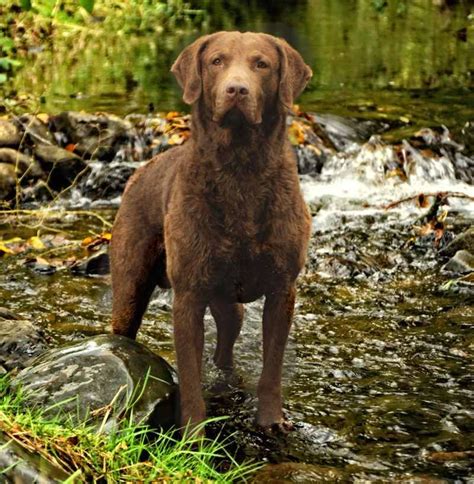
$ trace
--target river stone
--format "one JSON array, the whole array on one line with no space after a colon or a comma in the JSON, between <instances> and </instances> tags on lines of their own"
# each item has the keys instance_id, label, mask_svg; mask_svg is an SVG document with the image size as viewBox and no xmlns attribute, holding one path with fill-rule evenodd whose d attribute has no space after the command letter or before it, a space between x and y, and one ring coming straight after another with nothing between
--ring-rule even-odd
<instances>
[{"instance_id":1,"label":"river stone","mask_svg":"<svg viewBox=\"0 0 474 484\"><path fill-rule=\"evenodd\" d=\"M466 274L474 271L474 256L469 251L465 250L460 250L443 266L443 270L447 272L452 272L462 274Z\"/></svg>"},{"instance_id":2,"label":"river stone","mask_svg":"<svg viewBox=\"0 0 474 484\"><path fill-rule=\"evenodd\" d=\"M0 120L0 146L16 146L20 144L21 140L21 134L17 127L14 124L4 120Z\"/></svg>"},{"instance_id":3,"label":"river stone","mask_svg":"<svg viewBox=\"0 0 474 484\"><path fill-rule=\"evenodd\" d=\"M93 337L72 345L50 350L32 362L30 366L19 373L13 384L22 386L27 405L47 408L63 401L63 403L47 410L48 414L71 418L74 422L83 420L93 414L92 421L101 426L105 411L113 402L113 409L108 417L104 427L106 431L115 428L120 417L126 415L131 417L133 422L147 424L154 428L168 428L175 425L175 403L177 391L177 379L174 370L165 360L153 353L140 343L125 337L111 334ZM128 407L129 401L137 399L131 414ZM150 372L145 391L141 390L148 371Z\"/></svg>"},{"instance_id":4,"label":"river stone","mask_svg":"<svg viewBox=\"0 0 474 484\"><path fill-rule=\"evenodd\" d=\"M303 463L291 462L265 465L255 476L252 481L254 483L291 483L330 482L335 483L342 482L346 482L347 476L341 470L332 467L320 466Z\"/></svg>"},{"instance_id":5,"label":"river stone","mask_svg":"<svg viewBox=\"0 0 474 484\"><path fill-rule=\"evenodd\" d=\"M38 163L32 158L14 149L10 148L0 148L0 163L5 163L10 165L17 166L21 175L26 174L26 178L40 178L44 173Z\"/></svg>"},{"instance_id":6,"label":"river stone","mask_svg":"<svg viewBox=\"0 0 474 484\"><path fill-rule=\"evenodd\" d=\"M44 351L47 347L46 339L43 331L34 324L27 320L9 318L4 320L0 315L0 365L9 370L24 368L32 358L37 356ZM3 314L8 317L8 312Z\"/></svg>"},{"instance_id":7,"label":"river stone","mask_svg":"<svg viewBox=\"0 0 474 484\"><path fill-rule=\"evenodd\" d=\"M464 232L459 234L448 244L441 250L441 254L452 257L457 251L464 250L474 253L474 225Z\"/></svg>"},{"instance_id":8,"label":"river stone","mask_svg":"<svg viewBox=\"0 0 474 484\"><path fill-rule=\"evenodd\" d=\"M16 186L17 174L13 165L5 163L0 163L0 200L7 200L11 199L14 195Z\"/></svg>"},{"instance_id":9,"label":"river stone","mask_svg":"<svg viewBox=\"0 0 474 484\"><path fill-rule=\"evenodd\" d=\"M69 111L55 116L52 121L54 126L57 131L64 132L70 142L76 144L75 151L87 158L112 160L118 148L118 143L126 137L128 132L132 127L131 123L111 114L91 114Z\"/></svg>"},{"instance_id":10,"label":"river stone","mask_svg":"<svg viewBox=\"0 0 474 484\"><path fill-rule=\"evenodd\" d=\"M114 161L109 163L95 162L90 162L91 170L89 175L81 181L79 188L84 195L94 200L99 200L116 198L122 194L128 180L135 170L145 163L139 162L118 162Z\"/></svg>"},{"instance_id":11,"label":"river stone","mask_svg":"<svg viewBox=\"0 0 474 484\"><path fill-rule=\"evenodd\" d=\"M78 174L87 168L87 163L74 153L56 146L50 145L38 145L35 149L35 155L40 160L42 168L49 173L49 186L55 190L60 190L71 185Z\"/></svg>"},{"instance_id":12,"label":"river stone","mask_svg":"<svg viewBox=\"0 0 474 484\"><path fill-rule=\"evenodd\" d=\"M55 144L55 139L53 134L49 130L47 125L37 117L33 115L29 114L24 114L18 119L21 124L21 128L23 128L29 141L35 144Z\"/></svg>"},{"instance_id":13,"label":"river stone","mask_svg":"<svg viewBox=\"0 0 474 484\"><path fill-rule=\"evenodd\" d=\"M110 266L109 257L107 249L104 249L95 253L89 257L83 260L78 261L70 267L71 273L78 275L90 276L99 275L106 275L110 273Z\"/></svg>"},{"instance_id":14,"label":"river stone","mask_svg":"<svg viewBox=\"0 0 474 484\"><path fill-rule=\"evenodd\" d=\"M36 202L46 202L52 200L53 196L53 192L46 182L42 180L38 180L34 185L26 187L22 190L21 195L21 200L23 203Z\"/></svg>"}]
</instances>

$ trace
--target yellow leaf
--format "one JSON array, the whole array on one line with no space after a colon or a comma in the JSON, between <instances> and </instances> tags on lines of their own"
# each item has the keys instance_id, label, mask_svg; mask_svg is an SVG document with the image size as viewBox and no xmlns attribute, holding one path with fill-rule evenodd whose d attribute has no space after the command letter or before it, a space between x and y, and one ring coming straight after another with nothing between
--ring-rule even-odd
<instances>
[{"instance_id":1,"label":"yellow leaf","mask_svg":"<svg viewBox=\"0 0 474 484\"><path fill-rule=\"evenodd\" d=\"M49 115L45 113L39 113L38 115L37 113L37 118L41 121L46 124L48 124L49 120Z\"/></svg>"},{"instance_id":2,"label":"yellow leaf","mask_svg":"<svg viewBox=\"0 0 474 484\"><path fill-rule=\"evenodd\" d=\"M296 121L293 121L289 128L288 133L290 141L293 145L298 145L304 143L305 139L305 134L301 124Z\"/></svg>"},{"instance_id":3,"label":"yellow leaf","mask_svg":"<svg viewBox=\"0 0 474 484\"><path fill-rule=\"evenodd\" d=\"M22 241L23 240L19 237L13 237L13 238L1 241L5 244L17 243Z\"/></svg>"},{"instance_id":4,"label":"yellow leaf","mask_svg":"<svg viewBox=\"0 0 474 484\"><path fill-rule=\"evenodd\" d=\"M85 238L82 241L81 245L83 246L87 246L92 243L95 239L95 237L89 236Z\"/></svg>"},{"instance_id":5,"label":"yellow leaf","mask_svg":"<svg viewBox=\"0 0 474 484\"><path fill-rule=\"evenodd\" d=\"M184 137L177 133L175 133L169 138L168 143L171 145L181 145L184 141Z\"/></svg>"},{"instance_id":6,"label":"yellow leaf","mask_svg":"<svg viewBox=\"0 0 474 484\"><path fill-rule=\"evenodd\" d=\"M45 249L45 245L44 244L38 236L32 236L34 237L30 237L27 242L33 248L37 250L40 250Z\"/></svg>"},{"instance_id":7,"label":"yellow leaf","mask_svg":"<svg viewBox=\"0 0 474 484\"><path fill-rule=\"evenodd\" d=\"M446 219L448 214L448 210L444 210L437 218L438 222L444 222Z\"/></svg>"},{"instance_id":8,"label":"yellow leaf","mask_svg":"<svg viewBox=\"0 0 474 484\"><path fill-rule=\"evenodd\" d=\"M171 111L172 112L168 112L165 117L168 120L170 120L179 116L180 113L179 112Z\"/></svg>"},{"instance_id":9,"label":"yellow leaf","mask_svg":"<svg viewBox=\"0 0 474 484\"><path fill-rule=\"evenodd\" d=\"M106 232L102 234L101 233L101 237L106 240L109 241L112 239L112 234L110 232Z\"/></svg>"},{"instance_id":10,"label":"yellow leaf","mask_svg":"<svg viewBox=\"0 0 474 484\"><path fill-rule=\"evenodd\" d=\"M7 254L14 254L14 251L7 247L3 241L0 241L0 255Z\"/></svg>"}]
</instances>

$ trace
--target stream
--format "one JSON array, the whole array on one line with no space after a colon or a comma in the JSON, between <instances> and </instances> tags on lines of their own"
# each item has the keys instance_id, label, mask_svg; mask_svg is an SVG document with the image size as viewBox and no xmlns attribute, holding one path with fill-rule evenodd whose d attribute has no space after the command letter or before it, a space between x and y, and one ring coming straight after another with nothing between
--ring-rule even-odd
<instances>
[{"instance_id":1,"label":"stream","mask_svg":"<svg viewBox=\"0 0 474 484\"><path fill-rule=\"evenodd\" d=\"M342 15L349 1L296 1L292 11L280 1L271 15L254 3L245 17L229 26L225 17L214 18L215 25L265 31L287 36L308 60L316 74L299 107L312 113L335 149L324 151L318 165L304 165L304 154L300 156L300 184L313 216L313 232L306 269L299 279L296 313L286 353L283 379L285 411L296 427L286 436L267 436L255 429L256 387L261 369L261 332L262 300L246 305L244 325L235 349L236 372L230 382L211 364L217 334L211 317L207 312L204 376L209 415L229 415L224 424L211 425L210 432L230 436L238 459L260 459L276 465L261 482L362 482L468 483L474 481L474 280L471 276L459 277L442 269L449 258L442 251L455 236L471 228L474 221L474 158L472 122L474 118L472 34L465 43L454 34L464 27L469 1L449 9L435 8L428 1L390 3L381 13L367 7L370 2L351 2L352 17ZM145 160L128 159L124 150L110 160L93 160L86 178L53 205L57 216L45 218L40 227L25 218L10 216L0 219L0 238L26 240L35 235L62 238L49 254L62 260L49 274L26 262L30 253L0 258L0 305L43 327L52 346L110 331L111 296L110 277L73 275L64 260L87 255L76 242L108 230L120 202L121 181ZM31 52L13 83L19 89L29 83L33 97L43 97L42 110L51 114L66 110L107 111L123 117L132 113L184 109L179 92L167 71L173 58L196 33L179 35L163 45L160 38L140 37L98 45L94 55L85 48L89 39L78 38L69 61L57 63L62 51ZM156 290L137 339L175 366L171 314L172 294ZM441 233L430 230L427 215L434 199L421 203L418 194L460 193L466 196L442 199L437 215L443 226ZM395 151L404 157L402 174L393 160ZM431 65L426 59L443 45L445 49ZM427 142L420 147L409 138L416 135ZM73 246L70 253L60 248L70 242ZM140 139L128 147L145 146ZM129 76L127 86L116 81ZM388 34L394 43L382 44ZM408 199L388 209L389 203ZM394 10L394 3L408 10ZM407 55L393 56L398 49ZM438 137L430 144L428 136Z\"/></svg>"}]
</instances>

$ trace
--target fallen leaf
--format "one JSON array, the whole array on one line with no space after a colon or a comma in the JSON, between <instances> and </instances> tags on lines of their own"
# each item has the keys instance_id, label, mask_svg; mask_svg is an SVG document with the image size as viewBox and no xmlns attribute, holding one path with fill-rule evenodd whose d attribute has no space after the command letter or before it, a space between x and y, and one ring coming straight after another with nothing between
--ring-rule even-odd
<instances>
[{"instance_id":1,"label":"fallen leaf","mask_svg":"<svg viewBox=\"0 0 474 484\"><path fill-rule=\"evenodd\" d=\"M174 118L179 117L180 113L175 111L171 111L166 114L165 119L170 120Z\"/></svg>"},{"instance_id":2,"label":"fallen leaf","mask_svg":"<svg viewBox=\"0 0 474 484\"><path fill-rule=\"evenodd\" d=\"M0 256L2 256L5 254L14 254L15 252L6 245L5 244L3 241L0 241Z\"/></svg>"},{"instance_id":3,"label":"fallen leaf","mask_svg":"<svg viewBox=\"0 0 474 484\"><path fill-rule=\"evenodd\" d=\"M169 137L168 143L171 145L180 145L185 141L185 137L180 134L176 133Z\"/></svg>"},{"instance_id":4,"label":"fallen leaf","mask_svg":"<svg viewBox=\"0 0 474 484\"><path fill-rule=\"evenodd\" d=\"M91 250L102 244L107 243L109 243L113 235L109 232L105 232L101 234L96 236L89 236L84 239L83 240L81 244L82 246L87 248L87 250Z\"/></svg>"},{"instance_id":5,"label":"fallen leaf","mask_svg":"<svg viewBox=\"0 0 474 484\"><path fill-rule=\"evenodd\" d=\"M37 113L37 118L41 121L46 124L48 124L49 120L49 115L46 113L39 113L38 115Z\"/></svg>"},{"instance_id":6,"label":"fallen leaf","mask_svg":"<svg viewBox=\"0 0 474 484\"><path fill-rule=\"evenodd\" d=\"M297 145L303 144L305 140L305 135L304 130L302 126L298 121L294 120L290 126L288 130L288 134L291 144L296 146Z\"/></svg>"},{"instance_id":7,"label":"fallen leaf","mask_svg":"<svg viewBox=\"0 0 474 484\"><path fill-rule=\"evenodd\" d=\"M45 246L40 237L36 236L33 236L29 238L27 242L28 244L29 245L36 250L41 250L45 249Z\"/></svg>"}]
</instances>

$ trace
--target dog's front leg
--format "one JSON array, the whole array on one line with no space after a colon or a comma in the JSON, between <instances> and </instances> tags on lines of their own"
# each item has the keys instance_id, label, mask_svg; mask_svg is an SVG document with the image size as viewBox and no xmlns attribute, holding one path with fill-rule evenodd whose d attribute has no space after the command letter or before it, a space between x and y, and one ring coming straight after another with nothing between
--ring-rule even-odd
<instances>
[{"instance_id":1,"label":"dog's front leg","mask_svg":"<svg viewBox=\"0 0 474 484\"><path fill-rule=\"evenodd\" d=\"M204 334L203 318L207 303L197 295L191 292L175 292L173 306L174 340L177 358L180 393L181 423L183 427L189 425L191 429L205 419L205 404L202 396L201 381L202 354L203 352Z\"/></svg>"},{"instance_id":2,"label":"dog's front leg","mask_svg":"<svg viewBox=\"0 0 474 484\"><path fill-rule=\"evenodd\" d=\"M263 368L258 387L258 408L257 423L266 428L276 425L282 430L286 430L287 424L284 420L282 409L281 378L284 352L292 320L295 298L295 287L291 286L286 289L266 295L263 318Z\"/></svg>"}]
</instances>

